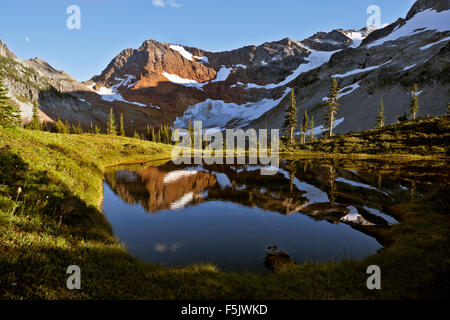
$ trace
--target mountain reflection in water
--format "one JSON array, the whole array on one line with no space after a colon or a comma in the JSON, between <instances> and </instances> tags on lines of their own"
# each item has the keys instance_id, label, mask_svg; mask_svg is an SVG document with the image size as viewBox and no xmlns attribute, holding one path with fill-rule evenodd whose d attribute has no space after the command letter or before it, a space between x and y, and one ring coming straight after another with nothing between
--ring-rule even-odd
<instances>
[{"instance_id":1,"label":"mountain reflection in water","mask_svg":"<svg viewBox=\"0 0 450 320\"><path fill-rule=\"evenodd\" d=\"M406 182L363 171L339 169L331 165L316 165L306 162L283 161L277 174L270 176L260 175L260 166L248 165L175 165L171 162L152 167L139 166L120 168L106 173L104 211L116 234L132 254L151 262L173 265L184 265L196 262L210 262L226 270L261 270L267 246L276 245L288 253L297 262L313 259L327 260L331 258L338 260L346 255L358 258L375 252L381 245L369 236L371 226L388 227L398 221L383 212L385 206L420 196L418 191ZM143 209L153 215L143 214Z\"/></svg>"}]
</instances>

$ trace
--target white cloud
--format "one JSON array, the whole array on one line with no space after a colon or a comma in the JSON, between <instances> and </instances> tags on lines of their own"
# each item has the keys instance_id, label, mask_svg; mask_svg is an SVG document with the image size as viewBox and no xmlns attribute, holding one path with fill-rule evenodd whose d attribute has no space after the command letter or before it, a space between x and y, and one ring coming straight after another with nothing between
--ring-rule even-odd
<instances>
[{"instance_id":1,"label":"white cloud","mask_svg":"<svg viewBox=\"0 0 450 320\"><path fill-rule=\"evenodd\" d=\"M164 7L169 6L173 8L178 8L184 5L180 3L175 0L152 0L152 2L153 6L158 7Z\"/></svg>"},{"instance_id":2,"label":"white cloud","mask_svg":"<svg viewBox=\"0 0 450 320\"><path fill-rule=\"evenodd\" d=\"M29 37L25 37L25 40L27 43L30 42L30 38Z\"/></svg>"},{"instance_id":3,"label":"white cloud","mask_svg":"<svg viewBox=\"0 0 450 320\"><path fill-rule=\"evenodd\" d=\"M153 6L158 7L165 7L165 2L162 0L152 0L152 2Z\"/></svg>"}]
</instances>

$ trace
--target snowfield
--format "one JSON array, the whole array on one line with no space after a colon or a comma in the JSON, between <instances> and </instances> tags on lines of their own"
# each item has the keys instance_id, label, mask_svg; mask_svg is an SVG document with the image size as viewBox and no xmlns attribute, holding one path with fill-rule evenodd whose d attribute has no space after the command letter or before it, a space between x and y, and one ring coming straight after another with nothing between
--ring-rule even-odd
<instances>
[{"instance_id":1,"label":"snowfield","mask_svg":"<svg viewBox=\"0 0 450 320\"><path fill-rule=\"evenodd\" d=\"M102 100L110 102L118 101L143 107L147 107L148 105L137 102L131 102L124 99L118 91L119 86L126 86L130 87L130 83L135 77L132 75L125 75L125 78L114 77L118 83L109 88L102 86L99 90L95 92L101 96ZM85 86L93 90L96 83L91 84L91 85Z\"/></svg>"},{"instance_id":2,"label":"snowfield","mask_svg":"<svg viewBox=\"0 0 450 320\"><path fill-rule=\"evenodd\" d=\"M209 63L209 59L205 56L199 57L201 56L195 56L191 54L193 53L188 52L183 46L177 45L170 45L169 48L177 52L186 59L190 61L194 61L194 59L199 60L204 63Z\"/></svg>"},{"instance_id":3,"label":"snowfield","mask_svg":"<svg viewBox=\"0 0 450 320\"><path fill-rule=\"evenodd\" d=\"M391 59L383 64L378 66L374 66L368 67L361 69L356 69L343 74L336 74L331 77L340 78L344 78L348 76L357 74L374 70L379 68L391 62Z\"/></svg>"},{"instance_id":4,"label":"snowfield","mask_svg":"<svg viewBox=\"0 0 450 320\"><path fill-rule=\"evenodd\" d=\"M308 62L300 64L298 68L290 75L284 80L277 84L258 85L252 83L248 83L246 88L249 89L255 88L256 89L273 89L278 87L287 85L301 75L301 74L317 68L328 62L333 54L342 50L330 51L331 52L323 51L317 51L309 48L305 46L311 53L305 60Z\"/></svg>"},{"instance_id":5,"label":"snowfield","mask_svg":"<svg viewBox=\"0 0 450 320\"><path fill-rule=\"evenodd\" d=\"M360 86L359 82L357 82L353 84L343 88L340 90L338 95L338 99L342 97L351 93L360 87ZM323 101L327 101L329 98L330 97L325 97L321 100ZM348 89L350 90L347 90Z\"/></svg>"},{"instance_id":6,"label":"snowfield","mask_svg":"<svg viewBox=\"0 0 450 320\"><path fill-rule=\"evenodd\" d=\"M392 33L385 37L377 40L367 45L368 48L381 45L388 41L392 41L417 34L429 30L435 30L439 32L442 32L450 30L450 10L443 11L439 12L433 9L429 9L418 13L409 20L405 22L407 23L401 27L396 28Z\"/></svg>"},{"instance_id":7,"label":"snowfield","mask_svg":"<svg viewBox=\"0 0 450 320\"><path fill-rule=\"evenodd\" d=\"M165 77L171 82L179 85L183 85L187 87L194 87L200 90L203 90L203 87L208 84L211 83L226 81L228 77L233 69L234 68L227 68L226 66L222 66L220 70L217 72L216 77L214 80L200 83L194 80L190 79L186 79L181 77L177 75L170 74L166 72L163 72L164 77Z\"/></svg>"},{"instance_id":8,"label":"snowfield","mask_svg":"<svg viewBox=\"0 0 450 320\"><path fill-rule=\"evenodd\" d=\"M315 135L321 134L329 130L323 125L321 125L312 129ZM339 125L344 121L344 118L339 118L341 119L336 119L333 124L333 129L337 127ZM309 135L311 134L311 129L307 131L306 134ZM298 132L294 134L297 136L301 134L302 133Z\"/></svg>"},{"instance_id":9,"label":"snowfield","mask_svg":"<svg viewBox=\"0 0 450 320\"><path fill-rule=\"evenodd\" d=\"M437 44L448 41L450 40L450 36L448 37L446 37L438 41L424 46L419 49L421 50L426 50Z\"/></svg>"},{"instance_id":10,"label":"snowfield","mask_svg":"<svg viewBox=\"0 0 450 320\"><path fill-rule=\"evenodd\" d=\"M182 116L177 118L173 124L179 128L186 128L189 119L194 120L201 120L204 128L209 128L214 127L225 128L228 123L233 120L233 126L238 127L242 127L248 124L250 121L258 118L279 104L290 91L291 89L287 88L281 98L276 100L266 99L256 102L251 102L241 105L233 103L227 103L221 100L216 100L208 99L195 105L188 107Z\"/></svg>"}]
</instances>

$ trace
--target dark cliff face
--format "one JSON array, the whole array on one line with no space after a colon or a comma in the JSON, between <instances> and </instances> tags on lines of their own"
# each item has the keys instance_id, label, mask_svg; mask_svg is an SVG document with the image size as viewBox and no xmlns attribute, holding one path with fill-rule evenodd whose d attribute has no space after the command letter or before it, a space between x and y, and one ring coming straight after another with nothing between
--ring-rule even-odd
<instances>
[{"instance_id":1,"label":"dark cliff face","mask_svg":"<svg viewBox=\"0 0 450 320\"><path fill-rule=\"evenodd\" d=\"M406 21L412 18L413 16L419 12L429 9L433 9L439 12L443 11L448 10L450 9L450 0L417 0L412 7L408 13L406 17Z\"/></svg>"}]
</instances>

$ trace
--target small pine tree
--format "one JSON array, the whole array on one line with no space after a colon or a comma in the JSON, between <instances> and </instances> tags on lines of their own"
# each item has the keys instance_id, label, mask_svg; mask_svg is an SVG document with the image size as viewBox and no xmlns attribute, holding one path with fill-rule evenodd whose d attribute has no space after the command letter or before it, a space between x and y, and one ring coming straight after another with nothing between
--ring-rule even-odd
<instances>
[{"instance_id":1,"label":"small pine tree","mask_svg":"<svg viewBox=\"0 0 450 320\"><path fill-rule=\"evenodd\" d=\"M117 132L115 116L113 110L113 108L111 108L110 111L110 113L107 124L107 134L112 135L117 135Z\"/></svg>"},{"instance_id":2,"label":"small pine tree","mask_svg":"<svg viewBox=\"0 0 450 320\"><path fill-rule=\"evenodd\" d=\"M80 123L78 123L77 128L77 134L83 134L84 132L82 128Z\"/></svg>"},{"instance_id":3,"label":"small pine tree","mask_svg":"<svg viewBox=\"0 0 450 320\"><path fill-rule=\"evenodd\" d=\"M314 130L315 132L314 123L314 116L312 116L310 122L310 135L311 141L315 141L315 135Z\"/></svg>"},{"instance_id":4,"label":"small pine tree","mask_svg":"<svg viewBox=\"0 0 450 320\"><path fill-rule=\"evenodd\" d=\"M61 120L59 117L58 119L55 123L54 127L54 131L55 129L57 133L67 133L67 130L65 124Z\"/></svg>"},{"instance_id":5,"label":"small pine tree","mask_svg":"<svg viewBox=\"0 0 450 320\"><path fill-rule=\"evenodd\" d=\"M99 128L96 124L95 127L95 134L101 134L101 131L100 126Z\"/></svg>"},{"instance_id":6,"label":"small pine tree","mask_svg":"<svg viewBox=\"0 0 450 320\"><path fill-rule=\"evenodd\" d=\"M125 136L124 123L123 114L122 112L120 116L119 129L119 135L121 136Z\"/></svg>"},{"instance_id":7,"label":"small pine tree","mask_svg":"<svg viewBox=\"0 0 450 320\"><path fill-rule=\"evenodd\" d=\"M412 119L416 119L416 117L419 107L418 90L418 85L414 83L413 88L411 94L411 96L409 106L409 110L410 118Z\"/></svg>"},{"instance_id":8,"label":"small pine tree","mask_svg":"<svg viewBox=\"0 0 450 320\"><path fill-rule=\"evenodd\" d=\"M140 139L141 138L139 134L135 131L134 134L134 136L132 136L136 139Z\"/></svg>"},{"instance_id":9,"label":"small pine tree","mask_svg":"<svg viewBox=\"0 0 450 320\"><path fill-rule=\"evenodd\" d=\"M301 129L302 131L302 143L305 143L306 141L306 137L308 129L308 120L309 122L308 116L306 108L304 111L304 115Z\"/></svg>"},{"instance_id":10,"label":"small pine tree","mask_svg":"<svg viewBox=\"0 0 450 320\"><path fill-rule=\"evenodd\" d=\"M39 113L39 108L37 102L33 102L33 113L31 122L28 124L27 129L34 130L41 130L41 125Z\"/></svg>"},{"instance_id":11,"label":"small pine tree","mask_svg":"<svg viewBox=\"0 0 450 320\"><path fill-rule=\"evenodd\" d=\"M94 134L94 130L92 120L90 123L90 133L93 134Z\"/></svg>"},{"instance_id":12,"label":"small pine tree","mask_svg":"<svg viewBox=\"0 0 450 320\"><path fill-rule=\"evenodd\" d=\"M297 125L297 111L295 94L294 89L291 89L291 97L289 106L286 114L284 126L283 126L285 130L288 134L290 143L293 144L294 142L294 131Z\"/></svg>"},{"instance_id":13,"label":"small pine tree","mask_svg":"<svg viewBox=\"0 0 450 320\"><path fill-rule=\"evenodd\" d=\"M0 125L6 127L15 127L19 125L20 120L20 116L18 110L10 103L11 99L7 96L8 90L3 87L3 84L0 79Z\"/></svg>"},{"instance_id":14,"label":"small pine tree","mask_svg":"<svg viewBox=\"0 0 450 320\"><path fill-rule=\"evenodd\" d=\"M447 116L450 116L450 101L447 105Z\"/></svg>"},{"instance_id":15,"label":"small pine tree","mask_svg":"<svg viewBox=\"0 0 450 320\"><path fill-rule=\"evenodd\" d=\"M325 127L328 131L328 136L332 138L333 132L332 133L333 128L336 114L337 113L339 104L338 103L338 97L339 91L338 84L336 78L332 78L332 83L331 85L329 98L326 102L327 108L325 114Z\"/></svg>"},{"instance_id":16,"label":"small pine tree","mask_svg":"<svg viewBox=\"0 0 450 320\"><path fill-rule=\"evenodd\" d=\"M382 128L384 125L385 118L384 117L384 104L383 99L381 99L378 113L377 114L377 128Z\"/></svg>"}]
</instances>

